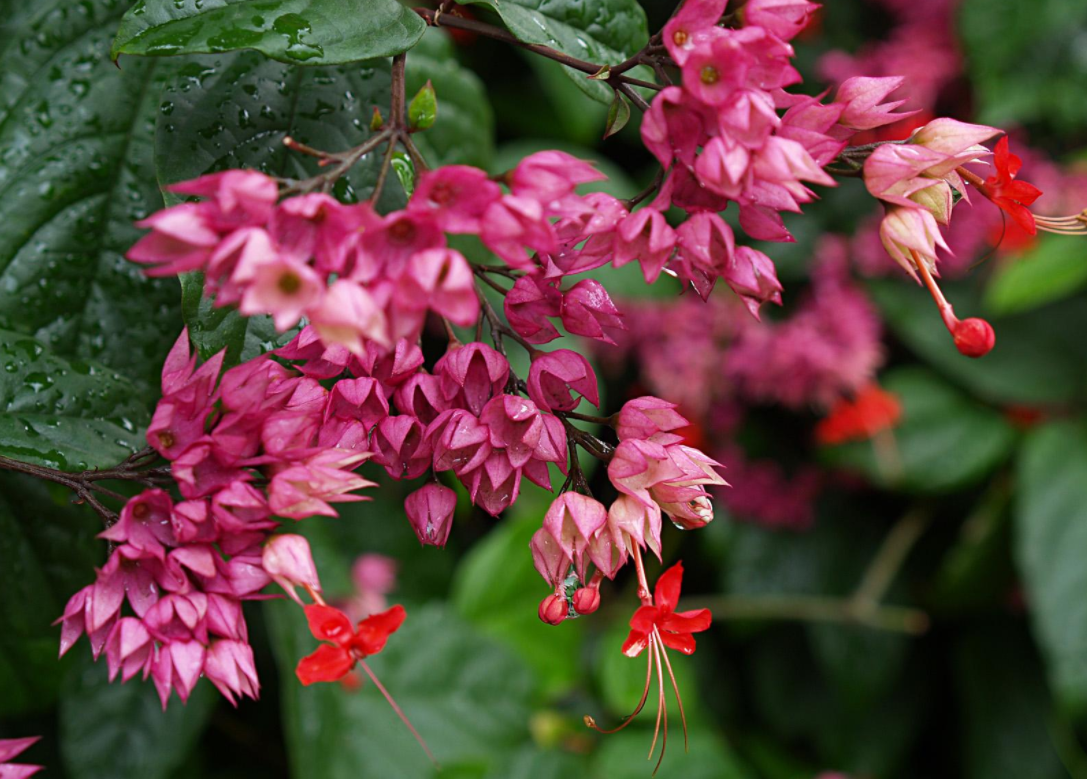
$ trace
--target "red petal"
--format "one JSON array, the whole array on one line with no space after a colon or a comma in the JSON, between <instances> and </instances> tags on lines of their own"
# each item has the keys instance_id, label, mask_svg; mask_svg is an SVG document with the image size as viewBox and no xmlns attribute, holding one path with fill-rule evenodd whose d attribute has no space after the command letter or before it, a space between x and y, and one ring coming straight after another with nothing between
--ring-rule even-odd
<instances>
[{"instance_id":1,"label":"red petal","mask_svg":"<svg viewBox=\"0 0 1087 779\"><path fill-rule=\"evenodd\" d=\"M696 645L695 639L688 633L679 633L661 632L661 639L666 646L676 650L686 655L691 655L695 651Z\"/></svg>"},{"instance_id":2,"label":"red petal","mask_svg":"<svg viewBox=\"0 0 1087 779\"><path fill-rule=\"evenodd\" d=\"M660 611L657 607L651 606L641 606L636 611L632 617L629 624L632 629L640 632L649 633L657 622L660 616Z\"/></svg>"},{"instance_id":3,"label":"red petal","mask_svg":"<svg viewBox=\"0 0 1087 779\"><path fill-rule=\"evenodd\" d=\"M357 634L352 643L355 647L367 655L376 654L382 650L387 642L388 636L397 630L406 618L406 612L402 605L395 605L386 611L366 618L359 623Z\"/></svg>"},{"instance_id":4,"label":"red petal","mask_svg":"<svg viewBox=\"0 0 1087 779\"><path fill-rule=\"evenodd\" d=\"M658 579L655 590L655 605L665 612L674 611L680 597L683 572L682 562L678 562L666 571Z\"/></svg>"},{"instance_id":5,"label":"red petal","mask_svg":"<svg viewBox=\"0 0 1087 779\"><path fill-rule=\"evenodd\" d=\"M340 647L327 644L321 644L316 651L300 660L296 669L296 674L303 685L309 685L315 682L330 682L341 678L347 674L354 665L354 661L346 650Z\"/></svg>"},{"instance_id":6,"label":"red petal","mask_svg":"<svg viewBox=\"0 0 1087 779\"><path fill-rule=\"evenodd\" d=\"M1013 181L1002 189L1001 195L1025 205L1031 205L1042 193L1042 191L1030 183L1023 181Z\"/></svg>"},{"instance_id":7,"label":"red petal","mask_svg":"<svg viewBox=\"0 0 1087 779\"><path fill-rule=\"evenodd\" d=\"M997 204L1009 214L1018 225L1031 235L1036 235L1037 231L1034 216L1027 208L1013 201L1002 199Z\"/></svg>"},{"instance_id":8,"label":"red petal","mask_svg":"<svg viewBox=\"0 0 1087 779\"><path fill-rule=\"evenodd\" d=\"M317 639L332 642L344 647L349 642L354 633L351 623L345 614L339 610L325 605L308 605L304 608L311 632Z\"/></svg>"},{"instance_id":9,"label":"red petal","mask_svg":"<svg viewBox=\"0 0 1087 779\"><path fill-rule=\"evenodd\" d=\"M623 654L629 657L636 657L648 646L648 634L637 630L632 630L622 646L622 650Z\"/></svg>"},{"instance_id":10,"label":"red petal","mask_svg":"<svg viewBox=\"0 0 1087 779\"><path fill-rule=\"evenodd\" d=\"M711 626L712 616L708 608L667 615L659 624L661 629L665 631L688 633L701 632L706 630Z\"/></svg>"}]
</instances>

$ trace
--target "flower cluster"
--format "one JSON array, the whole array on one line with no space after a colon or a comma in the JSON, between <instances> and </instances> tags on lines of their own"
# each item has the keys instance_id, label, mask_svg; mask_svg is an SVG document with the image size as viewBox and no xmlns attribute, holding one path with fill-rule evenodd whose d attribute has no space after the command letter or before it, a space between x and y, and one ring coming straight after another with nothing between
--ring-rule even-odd
<instances>
[{"instance_id":1,"label":"flower cluster","mask_svg":"<svg viewBox=\"0 0 1087 779\"><path fill-rule=\"evenodd\" d=\"M127 501L117 522L101 534L114 548L93 583L74 594L62 614L62 655L86 632L96 658L105 652L112 678L152 677L164 705L173 689L186 701L199 677L206 676L232 703L239 696L256 697L260 689L241 605L275 579L293 591L292 583L320 589L304 540L297 536L270 536L280 523L275 517L299 519L313 515L336 515L331 503L363 499L353 492L373 485L352 471L370 455L365 445L370 430L364 408L344 403L344 393L374 380L340 384L330 392L317 381L264 356L222 372L223 352L197 367L184 331L165 361L162 377L162 395L146 437L151 446L171 464L170 475L183 500L156 486Z\"/></svg>"},{"instance_id":2,"label":"flower cluster","mask_svg":"<svg viewBox=\"0 0 1087 779\"><path fill-rule=\"evenodd\" d=\"M40 740L40 737L27 737L12 739L0 739L0 779L28 779L43 769L41 765L19 764L9 762L35 743Z\"/></svg>"}]
</instances>

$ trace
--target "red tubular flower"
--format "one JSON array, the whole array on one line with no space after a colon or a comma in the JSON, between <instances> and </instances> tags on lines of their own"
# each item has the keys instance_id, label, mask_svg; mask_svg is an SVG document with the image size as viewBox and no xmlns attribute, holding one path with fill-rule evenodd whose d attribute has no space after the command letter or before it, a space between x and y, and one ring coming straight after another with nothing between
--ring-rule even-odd
<instances>
[{"instance_id":1,"label":"red tubular flower","mask_svg":"<svg viewBox=\"0 0 1087 779\"><path fill-rule=\"evenodd\" d=\"M665 646L689 655L695 651L696 645L693 633L706 631L711 625L711 614L708 608L675 613L681 589L683 570L681 563L677 563L662 574L658 580L654 594L654 605L644 605L637 610L630 621L631 631L622 647L623 653L630 657L637 657L649 644L651 635L656 632Z\"/></svg>"},{"instance_id":2,"label":"red tubular flower","mask_svg":"<svg viewBox=\"0 0 1087 779\"><path fill-rule=\"evenodd\" d=\"M1031 235L1035 235L1037 230L1034 217L1027 207L1041 195L1042 191L1028 182L1014 180L1022 165L1021 158L1009 152L1008 139L1005 135L995 146L993 161L996 173L986 179L981 189L982 193L996 205L1007 213L1025 230Z\"/></svg>"},{"instance_id":3,"label":"red tubular flower","mask_svg":"<svg viewBox=\"0 0 1087 779\"><path fill-rule=\"evenodd\" d=\"M356 630L345 614L339 610L325 605L307 605L305 611L310 629L315 638L329 643L323 644L314 652L301 660L296 669L296 674L303 685L338 680L354 668L356 662L383 649L389 636L398 629L405 619L406 613L402 606L396 605L386 611L360 621Z\"/></svg>"}]
</instances>

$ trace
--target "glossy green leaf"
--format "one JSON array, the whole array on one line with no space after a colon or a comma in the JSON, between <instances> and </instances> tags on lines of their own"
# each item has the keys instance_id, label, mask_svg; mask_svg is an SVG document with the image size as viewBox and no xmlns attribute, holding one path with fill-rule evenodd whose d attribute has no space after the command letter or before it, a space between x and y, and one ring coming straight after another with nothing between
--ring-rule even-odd
<instances>
[{"instance_id":1,"label":"glossy green leaf","mask_svg":"<svg viewBox=\"0 0 1087 779\"><path fill-rule=\"evenodd\" d=\"M899 397L903 407L902 419L893 432L894 446L882 448L874 441L856 442L824 449L823 456L825 461L835 466L859 470L875 483L888 488L923 493L940 493L970 485L981 479L1009 455L1015 441L1015 434L1011 426L999 412L981 405L922 368L901 368L886 374L883 380L885 388Z\"/></svg>"},{"instance_id":2,"label":"glossy green leaf","mask_svg":"<svg viewBox=\"0 0 1087 779\"><path fill-rule=\"evenodd\" d=\"M59 358L96 361L131 378L140 398L148 405L156 394L161 361L180 328L176 284L170 280L151 281L122 255L141 235L132 223L162 205L150 160L158 91L173 66L137 61L121 72L102 55L125 4L119 0L72 3L65 0L22 3L13 15L4 14L0 48L3 66L0 70L0 328L34 337Z\"/></svg>"},{"instance_id":3,"label":"glossy green leaf","mask_svg":"<svg viewBox=\"0 0 1087 779\"><path fill-rule=\"evenodd\" d=\"M422 131L432 127L437 118L438 104L437 97L432 83L429 79L416 93L409 103L408 112L409 128Z\"/></svg>"},{"instance_id":4,"label":"glossy green leaf","mask_svg":"<svg viewBox=\"0 0 1087 779\"><path fill-rule=\"evenodd\" d=\"M148 421L149 416L136 386L123 376L103 366L88 362L64 360L38 341L20 334L0 329L0 442L0 454L16 459L70 471L115 465L144 445L139 428Z\"/></svg>"},{"instance_id":5,"label":"glossy green leaf","mask_svg":"<svg viewBox=\"0 0 1087 779\"><path fill-rule=\"evenodd\" d=\"M1087 108L1079 95L1082 83L1087 76L1087 62L1082 55L1081 33L1087 23L1087 7L1079 0L1036 0L1028 4L1015 0L965 0L959 12L959 29L966 53L967 71L973 82L979 104L977 120L1000 127L1041 124L1055 132L1078 133L1087 117Z\"/></svg>"},{"instance_id":6,"label":"glossy green leaf","mask_svg":"<svg viewBox=\"0 0 1087 779\"><path fill-rule=\"evenodd\" d=\"M134 679L127 683L109 682L105 660L93 664L85 646L78 646L84 653L82 660L67 676L60 707L61 748L67 775L74 779L116 779L120 777L139 777L143 779L166 779L185 759L206 725L213 709L223 701L209 681L201 680L185 705L174 697L164 712L153 683Z\"/></svg>"},{"instance_id":7,"label":"glossy green leaf","mask_svg":"<svg viewBox=\"0 0 1087 779\"><path fill-rule=\"evenodd\" d=\"M549 494L531 487L522 491L522 496L509 515L469 552L458 567L452 593L452 602L457 611L483 632L508 646L536 671L544 693L554 694L572 687L580 671L574 663L556 662L556 658L575 657L580 653L584 638L584 620L572 620L557 626L549 626L539 620L537 612L539 603L550 590L533 566L529 543L548 504Z\"/></svg>"},{"instance_id":8,"label":"glossy green leaf","mask_svg":"<svg viewBox=\"0 0 1087 779\"><path fill-rule=\"evenodd\" d=\"M380 654L366 660L421 734L446 772L478 776L497 766L526 740L529 715L528 700L532 684L530 673L517 659L441 607L408 608L408 618ZM433 776L434 769L420 746L370 681L353 693L334 683L302 687L293 673L299 658L315 650L317 643L307 629L301 610L287 600L265 604L281 677L284 724L291 761L295 776L318 776L324 779L367 779L371 777L410 779Z\"/></svg>"},{"instance_id":9,"label":"glossy green leaf","mask_svg":"<svg viewBox=\"0 0 1087 779\"><path fill-rule=\"evenodd\" d=\"M512 34L522 41L547 46L567 55L599 66L619 64L642 48L648 42L648 28L645 13L635 0L473 0L473 4L484 5L495 10ZM564 70L586 94L598 101L607 104L612 100L612 90L607 84L587 78L593 74L563 66ZM647 69L639 67L630 74L645 78Z\"/></svg>"},{"instance_id":10,"label":"glossy green leaf","mask_svg":"<svg viewBox=\"0 0 1087 779\"><path fill-rule=\"evenodd\" d=\"M282 62L315 65L339 64L393 55L410 49L424 33L425 24L419 16L395 0L139 0L124 16L111 48L111 56L114 60L122 54L157 56L223 52L250 49Z\"/></svg>"},{"instance_id":11,"label":"glossy green leaf","mask_svg":"<svg viewBox=\"0 0 1087 779\"><path fill-rule=\"evenodd\" d=\"M1087 431L1081 421L1050 424L1032 433L1024 445L1018 469L1019 490L1015 515L1015 549L1017 565L1022 578L1035 636L1042 650L1051 686L1058 701L1078 714L1087 713L1087 600L1082 596L1087 589L1087 568L1081 563L1087 551L1087 446Z\"/></svg>"},{"instance_id":12,"label":"glossy green leaf","mask_svg":"<svg viewBox=\"0 0 1087 779\"><path fill-rule=\"evenodd\" d=\"M432 83L441 103L434 125L426 132L413 138L430 167L453 164L466 164L489 169L494 149L494 118L484 84L476 74L459 64L452 44L447 34L439 29L430 29L406 58L406 92L416 94L428 80Z\"/></svg>"},{"instance_id":13,"label":"glossy green leaf","mask_svg":"<svg viewBox=\"0 0 1087 779\"><path fill-rule=\"evenodd\" d=\"M963 769L959 775L966 779L1066 779L1070 775L1061 764L1050 733L1051 703L1036 653L1017 626L1010 623L1005 625L993 624L966 632L954 646L954 678L961 704L961 714Z\"/></svg>"},{"instance_id":14,"label":"glossy green leaf","mask_svg":"<svg viewBox=\"0 0 1087 779\"><path fill-rule=\"evenodd\" d=\"M1045 235L1030 250L1003 263L993 277L986 290L985 300L989 308L998 315L1010 314L1036 308L1047 303L1073 295L1087 284L1087 266L1081 241L1065 236Z\"/></svg>"},{"instance_id":15,"label":"glossy green leaf","mask_svg":"<svg viewBox=\"0 0 1087 779\"><path fill-rule=\"evenodd\" d=\"M981 398L998 403L1021 404L1061 403L1080 397L1087 382L1087 340L1080 336L1087 328L1087 308L1078 300L1060 302L1026 313L998 318L989 317L971 290L962 284L944 283L945 292L960 316L980 315L990 319L996 333L996 347L982 359L970 359L958 353L928 294L904 278L870 283L869 288L894 334L924 360Z\"/></svg>"}]
</instances>

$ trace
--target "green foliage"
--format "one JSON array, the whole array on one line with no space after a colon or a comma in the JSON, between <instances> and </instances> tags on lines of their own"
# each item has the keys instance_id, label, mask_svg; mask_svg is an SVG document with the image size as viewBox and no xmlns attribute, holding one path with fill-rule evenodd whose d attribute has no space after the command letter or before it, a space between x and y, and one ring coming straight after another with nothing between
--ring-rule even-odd
<instances>
[{"instance_id":1,"label":"green foliage","mask_svg":"<svg viewBox=\"0 0 1087 779\"><path fill-rule=\"evenodd\" d=\"M111 48L111 57L115 60L122 54L157 56L224 52L251 49L285 63L316 65L340 64L396 54L411 48L423 33L426 25L418 15L394 0L139 0L124 16Z\"/></svg>"},{"instance_id":2,"label":"green foliage","mask_svg":"<svg viewBox=\"0 0 1087 779\"><path fill-rule=\"evenodd\" d=\"M545 45L574 58L599 64L619 64L644 46L648 39L646 14L635 0L609 0L605 2L588 3L575 0L472 0L471 4L487 6L497 13L510 31L521 41ZM611 102L613 90L605 84L588 78L591 74L564 66L565 72L584 93L604 104ZM645 76L645 67L632 70L631 75Z\"/></svg>"},{"instance_id":3,"label":"green foliage","mask_svg":"<svg viewBox=\"0 0 1087 779\"><path fill-rule=\"evenodd\" d=\"M996 315L1006 315L1034 309L1047 303L1074 295L1087 284L1087 267L1082 246L1079 242L1066 236L1043 235L1037 244L1024 253L1009 259L1002 264L989 283L985 295L985 303Z\"/></svg>"},{"instance_id":4,"label":"green foliage","mask_svg":"<svg viewBox=\"0 0 1087 779\"><path fill-rule=\"evenodd\" d=\"M153 685L136 679L126 684L109 682L104 662L94 663L85 655L69 674L62 695L60 707L60 726L63 761L71 779L113 779L130 776L145 779L166 779L185 759L199 737L215 707L223 702L210 684L199 684L186 704L182 705L175 699L164 711Z\"/></svg>"},{"instance_id":5,"label":"green foliage","mask_svg":"<svg viewBox=\"0 0 1087 779\"><path fill-rule=\"evenodd\" d=\"M442 607L409 608L409 617L381 654L366 660L423 736L441 765L459 776L484 776L526 739L532 677L522 663ZM284 725L295 775L336 779L398 776L407 779L432 776L435 768L375 687L368 680L359 691L349 692L337 684L299 685L293 671L297 660L317 647L298 608L285 601L266 605L283 684Z\"/></svg>"},{"instance_id":6,"label":"green foliage","mask_svg":"<svg viewBox=\"0 0 1087 779\"><path fill-rule=\"evenodd\" d=\"M1087 582L1087 570L1082 563L1087 546L1087 432L1081 423L1062 422L1046 426L1032 433L1024 445L1018 471L1020 486L1015 515L1015 549L1036 636L1046 661L1051 685L1058 702L1078 715L1087 714L1087 601L1083 597Z\"/></svg>"},{"instance_id":7,"label":"green foliage","mask_svg":"<svg viewBox=\"0 0 1087 779\"><path fill-rule=\"evenodd\" d=\"M883 381L885 388L897 395L903 404L902 422L893 430L893 443L882 449L879 441L856 442L830 448L824 454L826 460L833 465L858 470L873 482L889 488L921 493L942 493L972 485L988 474L1011 453L1015 438L1012 428L999 413L967 397L926 370L918 368L903 368L887 373Z\"/></svg>"}]
</instances>

